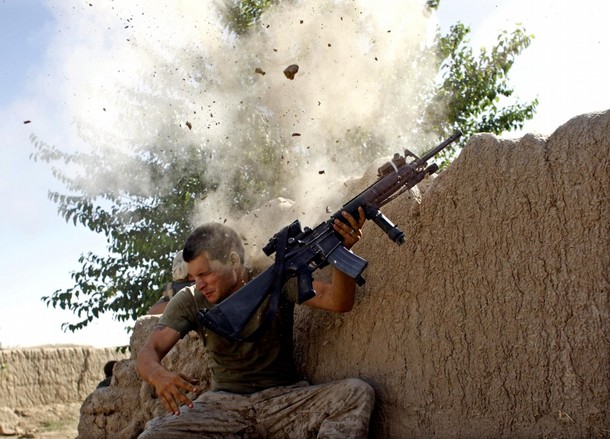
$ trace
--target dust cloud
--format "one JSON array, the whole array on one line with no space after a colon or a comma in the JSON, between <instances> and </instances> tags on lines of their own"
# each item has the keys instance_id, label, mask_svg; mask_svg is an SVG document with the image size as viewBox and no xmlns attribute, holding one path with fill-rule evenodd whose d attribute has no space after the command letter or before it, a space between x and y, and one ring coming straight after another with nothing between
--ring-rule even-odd
<instances>
[{"instance_id":1,"label":"dust cloud","mask_svg":"<svg viewBox=\"0 0 610 439\"><path fill-rule=\"evenodd\" d=\"M211 1L81 2L56 1L50 3L63 24L54 46L57 50L54 55L66 107L74 116L81 141L107 161L117 157L108 174L90 184L135 185L144 195L153 179L133 167L130 159L152 152L183 162L184 168L200 167L207 177L219 183L218 191L202 200L193 222L194 226L206 221L228 221L236 227L240 222L230 208L244 197L256 200L253 209L278 196L292 200L290 209L283 209L309 227L328 216L326 206L336 210L344 201L344 180L362 175L374 160L408 148L414 151L425 147L417 124L422 90L436 74L432 59L423 58L420 50L431 30L422 0L392 1L285 1L271 7L244 35L231 32L222 19L226 4ZM293 219L280 215L254 223L252 215L239 231L246 236L253 233L269 237ZM286 68L298 65L298 71L286 74Z\"/></svg>"}]
</instances>

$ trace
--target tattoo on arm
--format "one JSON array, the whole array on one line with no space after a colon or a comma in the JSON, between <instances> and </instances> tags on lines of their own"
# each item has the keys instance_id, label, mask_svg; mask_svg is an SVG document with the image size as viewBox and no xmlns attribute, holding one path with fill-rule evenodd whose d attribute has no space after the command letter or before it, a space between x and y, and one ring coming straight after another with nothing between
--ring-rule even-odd
<instances>
[{"instance_id":1,"label":"tattoo on arm","mask_svg":"<svg viewBox=\"0 0 610 439\"><path fill-rule=\"evenodd\" d=\"M166 325L160 324L156 324L153 330L155 331L159 331L167 327Z\"/></svg>"}]
</instances>

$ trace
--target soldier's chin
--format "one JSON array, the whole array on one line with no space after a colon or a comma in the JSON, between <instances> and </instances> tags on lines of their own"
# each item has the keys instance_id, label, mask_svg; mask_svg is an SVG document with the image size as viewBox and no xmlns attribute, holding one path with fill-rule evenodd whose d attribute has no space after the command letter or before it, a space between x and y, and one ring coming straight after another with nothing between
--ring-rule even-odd
<instances>
[{"instance_id":1,"label":"soldier's chin","mask_svg":"<svg viewBox=\"0 0 610 439\"><path fill-rule=\"evenodd\" d=\"M215 304L217 301L217 299L214 293L203 293L204 296L210 303Z\"/></svg>"}]
</instances>

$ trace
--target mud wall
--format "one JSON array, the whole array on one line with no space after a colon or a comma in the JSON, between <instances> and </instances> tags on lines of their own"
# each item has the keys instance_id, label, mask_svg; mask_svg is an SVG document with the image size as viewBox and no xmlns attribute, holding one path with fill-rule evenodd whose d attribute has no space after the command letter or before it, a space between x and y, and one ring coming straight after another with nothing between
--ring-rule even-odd
<instances>
[{"instance_id":1,"label":"mud wall","mask_svg":"<svg viewBox=\"0 0 610 439\"><path fill-rule=\"evenodd\" d=\"M351 376L363 376L377 390L378 402L373 431L378 438L425 437L604 437L610 430L610 112L580 116L568 122L548 138L530 135L517 140L503 140L485 133L471 138L457 161L429 184L424 194L389 204L384 212L409 234L406 245L396 247L372 224L366 225L366 237L354 250L370 261L366 282L353 313L337 317L302 309L298 342L303 370L316 382Z\"/></svg>"},{"instance_id":2,"label":"mud wall","mask_svg":"<svg viewBox=\"0 0 610 439\"><path fill-rule=\"evenodd\" d=\"M105 377L103 369L105 364L111 360L119 360L129 357L113 348L74 347L46 347L26 349L12 349L0 350L0 407L7 407L11 409L41 405L73 403L83 401Z\"/></svg>"},{"instance_id":3,"label":"mud wall","mask_svg":"<svg viewBox=\"0 0 610 439\"><path fill-rule=\"evenodd\" d=\"M472 137L458 158L446 171L384 207L384 213L407 233L407 242L398 248L370 222L365 225L364 238L353 250L369 260L365 286L359 289L356 306L350 314L336 315L299 307L296 314L297 361L304 376L314 383L349 377L360 377L375 387L377 398L370 438L453 437L608 437L610 426L610 111L576 117L547 137L528 135L512 141L485 134ZM78 437L135 437L147 420L162 410L148 385L138 380L132 359L119 362L111 387L91 393L82 406ZM189 335L170 353L167 366L206 380L205 356L196 337ZM139 319L131 342L134 356L156 321L153 316ZM360 186L371 184L368 177Z\"/></svg>"}]
</instances>

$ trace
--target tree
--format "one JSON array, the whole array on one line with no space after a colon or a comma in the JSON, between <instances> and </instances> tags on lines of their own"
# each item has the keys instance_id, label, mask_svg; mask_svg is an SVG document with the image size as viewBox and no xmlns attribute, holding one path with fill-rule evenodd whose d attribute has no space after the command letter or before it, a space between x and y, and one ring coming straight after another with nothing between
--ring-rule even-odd
<instances>
[{"instance_id":1,"label":"tree","mask_svg":"<svg viewBox=\"0 0 610 439\"><path fill-rule=\"evenodd\" d=\"M64 324L64 329L74 331L83 328L103 313L110 312L120 321L134 319L143 314L158 299L160 287L171 280L171 261L179 243L184 241L191 228L191 220L199 202L214 195L220 184L228 185L231 195L227 202L233 213L244 212L274 197L292 195L285 190L290 173L275 172L276 164L285 157L280 133L265 121L264 111L257 112L239 102L234 105L235 119L245 121L249 129L239 140L240 154L223 159L235 169L224 169L221 174L209 172L209 165L219 159L228 144L235 141L227 136L220 145L190 141L180 134L174 116L155 119L158 131L154 141L134 142L129 148L108 150L103 147L118 140L107 138L81 121L81 132L84 140L92 145L90 153L65 152L34 137L34 159L51 164L54 174L66 188L67 194L51 191L49 196L65 219L106 237L108 255L98 255L90 252L79 257L80 269L72 273L74 287L56 291L43 298L47 305L71 310L77 316L77 322ZM529 45L531 39L522 28L500 35L496 46L475 56L467 39L469 28L458 22L445 36L437 34L433 44L408 55L415 63L433 58L438 74L423 85L413 105L419 115L415 131L442 138L458 126L467 136L482 131L499 134L519 127L534 114L538 101L501 106L501 98L513 95L506 77L516 57ZM185 97L214 88L249 86L250 76L224 82L216 78L203 57L194 59L186 50L174 56L187 58L189 68L179 90L163 83L162 71L173 76L178 69L175 58L156 60L154 76L156 87L144 82L137 90L122 90L120 106L131 109L130 115L160 112L159 107L177 108ZM225 4L224 16L237 41L249 35L264 16L264 10L275 2L250 0ZM333 147L338 150L351 144L354 160L366 163L386 152L377 147L382 141L373 133L356 126L344 133ZM307 151L291 151L291 158L298 164L310 160ZM242 60L253 72L257 57ZM191 127L190 122L180 123L180 131ZM67 170L61 165L70 164L77 172ZM456 153L454 148L446 157L447 162ZM438 8L438 1L430 1L429 7ZM156 90L152 97L141 90ZM139 117L131 117L136 125Z\"/></svg>"},{"instance_id":2,"label":"tree","mask_svg":"<svg viewBox=\"0 0 610 439\"><path fill-rule=\"evenodd\" d=\"M38 151L32 158L48 162L76 163L83 170L79 177L69 177L55 167L54 173L68 188L79 195L64 195L55 191L49 193L49 198L58 205L59 212L67 222L83 225L95 233L106 235L109 255L101 256L90 252L80 256L81 271L71 273L75 286L64 291L60 290L42 299L49 305L72 310L80 320L75 323L65 324L65 329L72 331L82 328L105 312L111 311L120 322L145 314L148 307L159 298L159 288L171 279L171 265L177 242L184 241L191 229L190 215L197 201L206 196L209 191L214 189L214 184L205 180L205 173L192 168L189 163L206 161L196 148L185 148L181 150L150 150L131 157L115 157L114 164L122 162L129 165L125 175L146 176L151 180L144 184L137 178L129 180L129 186L117 186L115 177L117 170L109 166L108 158L98 154L73 154L65 153L34 138L34 145ZM175 185L167 186L165 177L169 174L175 176ZM102 186L102 191L87 189ZM90 181L92 176L103 185Z\"/></svg>"},{"instance_id":3,"label":"tree","mask_svg":"<svg viewBox=\"0 0 610 439\"><path fill-rule=\"evenodd\" d=\"M517 102L506 106L500 106L502 98L510 98L514 91L508 84L508 74L516 58L530 43L532 37L526 33L525 28L519 27L510 34L505 31L499 35L497 45L492 48L490 52L483 48L478 59L474 56L472 48L468 44L467 36L471 29L457 22L446 36L437 36L435 46L438 56L441 79L434 88L429 100L425 113L426 122L441 132L447 133L459 127L467 138L476 133L483 132L493 133L498 135L511 130L522 128L525 121L533 117L538 103L537 99L526 103ZM445 157L452 157L463 144L444 150Z\"/></svg>"}]
</instances>

